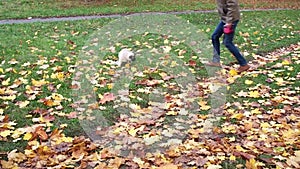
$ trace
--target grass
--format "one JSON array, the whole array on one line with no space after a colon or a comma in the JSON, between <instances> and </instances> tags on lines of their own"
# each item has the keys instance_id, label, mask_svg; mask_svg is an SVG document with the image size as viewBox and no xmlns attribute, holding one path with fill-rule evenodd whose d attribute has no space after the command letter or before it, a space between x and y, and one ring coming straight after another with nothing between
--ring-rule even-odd
<instances>
[{"instance_id":1,"label":"grass","mask_svg":"<svg viewBox=\"0 0 300 169\"><path fill-rule=\"evenodd\" d=\"M0 43L0 69L4 71L0 75L1 88L7 88L2 82L10 78L9 85L11 85L23 77L28 81L13 89L16 93L17 98L12 101L1 101L0 108L9 116L11 121L17 122L16 128L20 128L37 123L31 120L41 116L33 112L39 108L46 111L47 115L55 117L51 124L50 129L62 127L60 125L68 124L64 131L68 136L72 136L85 134L81 127L78 119L69 119L68 114L74 111L70 98L72 98L70 86L73 75L72 68L78 58L81 48L85 45L91 35L113 19L96 19L98 20L42 23L10 25L0 25L0 37L2 37ZM236 36L236 43L242 52L250 54L246 56L249 61L252 59L252 54L259 54L263 55L278 48L299 42L300 35L299 10L283 10L279 11L243 12L243 18L239 24ZM179 15L179 17L187 20L196 25L209 37L218 21L218 15L215 13L201 14ZM121 45L116 45L118 49L123 46L127 46L135 48L146 47L134 45L138 41L142 44L147 42L153 47L158 47L164 44L164 37L150 34L146 36L138 36L132 37L128 40L120 41ZM26 108L20 108L17 103L28 100L28 86L34 86L32 79L39 80L45 79L50 83L42 87L35 87L34 90L38 92L35 96ZM143 87L133 84L139 79L135 79L130 86L132 93L132 102L143 106L148 106L147 100L148 98L147 94L134 92ZM26 141L19 141L15 143L10 140L0 141L0 152L7 152L16 148L22 150L26 145ZM62 95L64 99L60 103L64 108L55 110L58 107L49 105L43 99L49 97L53 93L57 93ZM246 79L242 78L233 85L230 92L233 94L241 90L246 90L247 86L242 85ZM104 116L111 121L117 117L111 105L107 104ZM222 61L226 64L235 61L223 47L222 52ZM103 74L105 77L106 86L98 89L98 93L110 91L107 85L111 82L108 75ZM188 50L187 56L184 61L187 62L192 53L185 45L177 47ZM252 80L258 81L254 83L263 83L266 77L262 75ZM62 79L54 78L50 76L61 71L64 75ZM116 59L116 53L108 53L106 58ZM158 72L154 74L149 74L147 77L155 79L159 77ZM203 70L199 69L195 74L205 77ZM99 69L103 69L103 73L110 70L99 65ZM228 162L222 165L227 168L231 167ZM299 70L299 65L294 65L294 70ZM296 82L292 87L299 86L299 82ZM165 121L172 122L172 117ZM18 60L18 64L13 62ZM228 98L229 101L234 98Z\"/></svg>"},{"instance_id":2,"label":"grass","mask_svg":"<svg viewBox=\"0 0 300 169\"><path fill-rule=\"evenodd\" d=\"M152 11L174 11L197 10L215 10L215 0L183 0L185 1L177 0L166 0L162 1L158 0L134 0L136 1L124 0L121 1L117 0L110 0L112 1L104 0L99 1L97 0L64 0L66 1L58 0L53 1L49 0L42 1L26 0L22 0L16 1L10 0L0 1L0 11L2 12L0 15L0 19L26 18L33 17L51 17L87 15L99 15L117 13L147 12ZM253 0L239 0L240 4L242 8L248 9L259 8L288 8L299 9L299 1L295 0L287 0L283 1L271 0L260 2L259 3Z\"/></svg>"}]
</instances>

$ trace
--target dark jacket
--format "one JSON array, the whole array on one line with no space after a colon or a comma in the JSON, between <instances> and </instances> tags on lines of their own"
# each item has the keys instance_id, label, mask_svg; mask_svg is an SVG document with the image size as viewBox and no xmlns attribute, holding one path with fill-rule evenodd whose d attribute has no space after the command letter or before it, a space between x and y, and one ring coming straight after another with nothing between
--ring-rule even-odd
<instances>
[{"instance_id":1,"label":"dark jacket","mask_svg":"<svg viewBox=\"0 0 300 169\"><path fill-rule=\"evenodd\" d=\"M240 12L239 7L238 0L216 0L217 2L217 9L222 21L225 23L231 23L235 21L240 19Z\"/></svg>"}]
</instances>

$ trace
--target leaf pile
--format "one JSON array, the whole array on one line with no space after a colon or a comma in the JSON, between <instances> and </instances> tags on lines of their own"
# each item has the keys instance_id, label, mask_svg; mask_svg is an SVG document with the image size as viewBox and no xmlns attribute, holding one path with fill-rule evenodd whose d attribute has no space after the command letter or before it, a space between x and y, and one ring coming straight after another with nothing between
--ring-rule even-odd
<instances>
[{"instance_id":1,"label":"leaf pile","mask_svg":"<svg viewBox=\"0 0 300 169\"><path fill-rule=\"evenodd\" d=\"M46 109L37 109L33 112L41 116L33 121L41 123L29 127L21 128L15 128L16 124L1 112L1 139L6 140L9 136L16 139L23 135L23 140L28 140L27 146L24 152L14 150L8 153L7 160L1 160L2 168L12 168L16 167L31 168L42 168L46 166L56 168L118 168L122 166L129 168L184 168L189 167L222 168L226 163L239 168L262 168L274 166L282 168L299 168L300 130L299 88L298 81L300 77L297 71L299 62L299 53L300 49L298 44L263 57L255 56L257 60L252 62L252 66L258 68L245 74L239 75L232 70L222 69L222 73L227 76L227 80L231 88L240 83L247 87L242 90L238 90L232 94L233 100L239 99L239 102L227 102L220 117L222 123L213 127L212 133L205 132L205 121L209 118L209 114L192 114L186 111L180 95L165 93L164 98L168 104L164 105L164 111L156 112L152 110L161 104L155 103L143 109L137 105L131 105L134 111L129 115L121 114L118 122L106 129L106 136L116 141L115 147L102 147L106 144L96 144L83 137L66 137L61 130L57 129L51 131L47 129L54 117ZM2 81L2 86L1 100L16 100L15 93L12 89L17 85L23 84L17 80L13 81L8 78ZM167 83L173 77L160 72L162 80L138 80L135 84L150 87L164 83L173 89L177 87ZM46 106L58 109L64 99L60 94L53 94L40 100ZM46 80L36 80L31 81L31 86L26 87L28 96L34 97L39 93L34 91L39 91L42 86L50 83ZM211 90L201 82L198 81L197 96L203 98L207 97ZM147 152L143 151L155 144L160 141L161 146L167 147L165 151ZM112 94L104 94L99 103L103 105L116 99ZM200 109L204 110L211 109L204 100L199 100ZM163 123L169 116L174 117L172 123ZM126 156L122 155L122 147L130 150ZM175 135L185 133L185 138L176 139ZM27 102L18 102L18 107L26 107ZM246 163L244 165L238 162L238 159L245 159ZM158 70L146 69L145 72L154 73ZM184 123L190 129L182 131ZM145 89L140 88L136 91L147 93ZM101 135L104 130L99 130L97 134ZM57 72L53 77L61 77ZM142 75L142 72L137 72L137 75ZM263 84L261 79L266 79Z\"/></svg>"}]
</instances>

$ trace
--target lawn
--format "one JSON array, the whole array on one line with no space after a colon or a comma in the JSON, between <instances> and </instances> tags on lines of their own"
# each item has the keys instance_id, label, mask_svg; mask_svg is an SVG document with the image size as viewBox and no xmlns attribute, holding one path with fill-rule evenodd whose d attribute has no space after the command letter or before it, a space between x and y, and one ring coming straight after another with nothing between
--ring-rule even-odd
<instances>
[{"instance_id":1,"label":"lawn","mask_svg":"<svg viewBox=\"0 0 300 169\"><path fill-rule=\"evenodd\" d=\"M161 12L166 11L175 11L198 10L215 10L215 0L166 0L162 1L158 0L138 0L133 1L127 0L110 0L112 1L104 0L57 0L53 1L49 0L40 1L28 0L20 0L16 1L12 0L0 1L0 19L5 19L37 17L66 16L91 15L99 15L117 13L123 13L123 14L135 12L150 12L157 11ZM280 0L282 1L274 0L261 1L253 0L239 0L242 9L255 9L262 8L260 9L286 8L299 9L299 5L300 5L298 0Z\"/></svg>"},{"instance_id":2,"label":"lawn","mask_svg":"<svg viewBox=\"0 0 300 169\"><path fill-rule=\"evenodd\" d=\"M152 32L142 32L117 41L111 41L121 28L111 29L103 34L94 34L107 29L114 19L101 19L78 21L5 25L0 25L0 83L0 159L2 168L11 168L15 167L32 168L54 167L59 168L151 168L221 168L298 168L300 151L299 70L299 41L300 35L299 10L280 10L278 11L254 11L244 12L237 31L235 42L255 69L251 72L240 75L236 74L234 60L226 50L222 49L222 59L225 69L207 71L201 61L202 57L192 50L193 45L187 44L182 40L168 34L156 34ZM204 38L203 44L209 44L209 38L219 19L217 13L180 15L181 20L197 27L196 33ZM117 52L124 47L131 48L141 56L148 56L146 60L138 60L130 65L120 68L109 63L117 59ZM218 104L211 102L215 93L223 92L222 111L214 113L213 108L220 108ZM125 71L133 72L123 81L117 79ZM206 129L208 120L218 117L211 129ZM169 30L178 30L178 35L186 25L177 25ZM217 71L222 81L209 75ZM92 142L88 137L93 138L101 137L100 142ZM86 101L89 104L84 111L80 105ZM190 86L185 80L195 84ZM185 77L191 77L197 81L191 80Z\"/></svg>"}]
</instances>

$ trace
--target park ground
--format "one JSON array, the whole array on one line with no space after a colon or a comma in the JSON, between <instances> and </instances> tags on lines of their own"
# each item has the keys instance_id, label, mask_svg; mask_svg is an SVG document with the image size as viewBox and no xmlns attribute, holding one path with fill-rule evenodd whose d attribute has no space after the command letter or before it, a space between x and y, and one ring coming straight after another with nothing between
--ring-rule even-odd
<instances>
[{"instance_id":1,"label":"park ground","mask_svg":"<svg viewBox=\"0 0 300 169\"><path fill-rule=\"evenodd\" d=\"M181 40L169 35L160 35L147 32L124 39L107 47L103 47L93 38L97 32L119 18L108 18L72 21L52 22L40 22L21 24L0 24L0 168L162 168L245 168L249 169L272 168L300 168L300 81L299 65L300 53L300 19L299 0L270 1L240 0L242 9L273 9L264 11L244 11L236 33L235 42L252 67L251 71L239 74L234 70L238 66L232 56L222 47L222 56L223 68L211 70L217 74L213 78L202 63L202 59ZM105 15L109 14L157 11L163 12L170 11L214 10L214 1L73 1L46 1L40 2L25 0L17 1L0 1L1 19L41 18L86 15ZM134 64L119 68L108 63L117 59L117 52L126 46L136 51L148 51L165 54L156 64L140 68ZM190 13L177 15L178 18L196 26L203 35L209 37L218 21L217 12L208 13ZM96 100L87 107L87 111L83 110L77 101L84 103L90 97L74 97L80 91L80 75L86 75L89 70L79 66L83 63L94 66L90 70L98 70L91 76L83 77L92 85L91 89L95 94ZM118 83L114 80L125 68L133 72L132 81L126 82L127 90L115 89ZM180 76L187 77L186 73L197 80L193 85L193 91L183 90L176 78ZM223 93L224 104L216 108L210 101L217 92ZM165 104L155 102L151 98L153 91L159 91ZM96 54L104 60L95 65L92 56ZM170 70L180 70L179 66L187 68L188 72L178 72ZM192 109L186 108L187 103L198 107ZM130 112L122 111L126 106L131 108ZM98 136L102 139L98 142L91 140ZM161 68L161 63L166 67L170 67L169 71ZM213 125L206 122L215 118ZM97 48L86 51L91 45ZM103 56L98 51L105 51ZM82 57L88 55L83 62ZM129 103L121 104L124 100ZM106 126L102 123L105 118Z\"/></svg>"}]
</instances>

